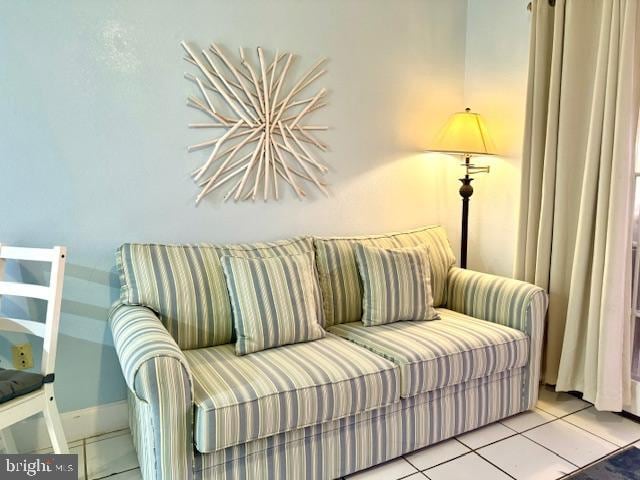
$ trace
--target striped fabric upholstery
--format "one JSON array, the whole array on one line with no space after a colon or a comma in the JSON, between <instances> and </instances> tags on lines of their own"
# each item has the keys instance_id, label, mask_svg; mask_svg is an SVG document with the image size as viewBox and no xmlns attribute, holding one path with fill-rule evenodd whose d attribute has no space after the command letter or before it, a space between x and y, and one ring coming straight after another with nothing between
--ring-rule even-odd
<instances>
[{"instance_id":1,"label":"striped fabric upholstery","mask_svg":"<svg viewBox=\"0 0 640 480\"><path fill-rule=\"evenodd\" d=\"M198 245L123 244L117 251L116 261L121 283L121 303L128 305L143 305L155 311L182 350L230 343L234 336L231 308L220 256L229 255L253 258L266 258L274 256L301 253L313 251L313 241L309 238L298 238L289 240L266 243L230 245ZM318 302L322 301L318 291Z\"/></svg>"},{"instance_id":2,"label":"striped fabric upholstery","mask_svg":"<svg viewBox=\"0 0 640 480\"><path fill-rule=\"evenodd\" d=\"M320 339L326 334L318 322L318 314L320 307L316 302L318 287L316 280L313 251L300 254L258 259L227 256L221 258L231 300L237 339L235 346L236 354L242 355L284 345Z\"/></svg>"},{"instance_id":3,"label":"striped fabric upholstery","mask_svg":"<svg viewBox=\"0 0 640 480\"><path fill-rule=\"evenodd\" d=\"M324 480L338 478L392 459L404 454L521 412L520 389L522 381L522 369L516 369L412 397L379 409L354 415L346 418L292 431L212 453L196 454L196 478L206 480L300 479L311 480Z\"/></svg>"},{"instance_id":4,"label":"striped fabric upholstery","mask_svg":"<svg viewBox=\"0 0 640 480\"><path fill-rule=\"evenodd\" d=\"M474 317L510 327L522 331L530 338L529 367L526 371L522 392L525 409L533 408L537 400L541 361L543 332L548 303L548 297L545 291L541 288L525 282L454 267L449 272L449 287L447 304L448 308Z\"/></svg>"},{"instance_id":5,"label":"striped fabric upholstery","mask_svg":"<svg viewBox=\"0 0 640 480\"><path fill-rule=\"evenodd\" d=\"M395 248L412 247L424 244L430 247L431 281L435 307L445 304L447 275L450 266L454 264L455 259L443 228L439 226L431 226L404 232L373 236L353 237L314 238L319 279L322 293L326 326L357 321L362 319L362 287L358 272L355 255L355 247L357 243L386 248Z\"/></svg>"},{"instance_id":6,"label":"striped fabric upholstery","mask_svg":"<svg viewBox=\"0 0 640 480\"><path fill-rule=\"evenodd\" d=\"M329 331L390 360L399 366L401 381L401 397L408 397L507 370L524 366L528 362L529 348L529 339L523 332L493 323L477 319L445 309L438 309L441 320L430 322L400 322L372 327L366 327L360 322L331 326Z\"/></svg>"},{"instance_id":7,"label":"striped fabric upholstery","mask_svg":"<svg viewBox=\"0 0 640 480\"><path fill-rule=\"evenodd\" d=\"M192 478L193 462L193 391L190 368L184 355L155 314L145 307L116 304L110 312L110 325L116 350L130 395L145 413L141 425L130 415L132 430L144 429L145 445L137 452L145 457L146 462L143 467L145 478L157 479Z\"/></svg>"},{"instance_id":8,"label":"striped fabric upholstery","mask_svg":"<svg viewBox=\"0 0 640 480\"><path fill-rule=\"evenodd\" d=\"M267 350L239 357L234 354L233 345L228 345L185 351L194 379L195 425L195 440L197 449L202 452L209 452L295 429L343 417L386 405L399 400L399 376L395 365L381 357L332 335L316 341Z\"/></svg>"},{"instance_id":9,"label":"striped fabric upholstery","mask_svg":"<svg viewBox=\"0 0 640 480\"><path fill-rule=\"evenodd\" d=\"M356 244L356 259L363 287L363 310L362 323L366 326L380 325L403 320L430 320L437 319L438 315L434 308L431 288L429 250L425 244L417 247L394 249L386 249Z\"/></svg>"},{"instance_id":10,"label":"striped fabric upholstery","mask_svg":"<svg viewBox=\"0 0 640 480\"><path fill-rule=\"evenodd\" d=\"M195 387L192 395L192 367L188 364L190 352L181 352L174 339L164 330L158 318L147 308L117 305L109 315L115 346L128 388L131 428L144 480L201 479L221 480L299 478L314 480L337 478L531 408L536 401L544 320L548 298L541 289L524 283L460 269L452 268L449 273L448 308L488 321L518 329L529 336L529 360L525 366L411 396L381 407L323 423L287 431L207 453L199 453L194 448L193 418ZM318 345L334 337L328 336L318 341L270 350L236 358L230 345L225 346L234 360L244 360L274 352ZM331 359L330 366L348 367L351 355L343 354ZM263 383L283 380L265 365ZM242 372L251 378L253 367ZM253 394L243 386L247 399ZM432 326L442 321L426 322ZM224 368L214 374L225 374Z\"/></svg>"},{"instance_id":11,"label":"striped fabric upholstery","mask_svg":"<svg viewBox=\"0 0 640 480\"><path fill-rule=\"evenodd\" d=\"M136 306L128 306L117 303L112 308L109 316L111 329L115 348L118 355L125 380L130 389L134 392L136 378L142 365L156 357L171 358L184 369L186 374L190 376L188 364L183 352L178 347L175 341L169 334L158 318L156 314L147 308Z\"/></svg>"}]
</instances>

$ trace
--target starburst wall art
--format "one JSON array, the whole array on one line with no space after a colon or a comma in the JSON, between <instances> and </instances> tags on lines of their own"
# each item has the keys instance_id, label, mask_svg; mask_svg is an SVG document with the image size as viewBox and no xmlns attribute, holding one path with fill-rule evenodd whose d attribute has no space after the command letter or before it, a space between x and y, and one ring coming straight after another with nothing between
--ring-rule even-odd
<instances>
[{"instance_id":1,"label":"starburst wall art","mask_svg":"<svg viewBox=\"0 0 640 480\"><path fill-rule=\"evenodd\" d=\"M327 59L321 59L296 80L290 80L291 68L295 58L293 54L277 52L269 61L264 50L258 46L253 63L243 48L239 49L239 66L235 65L219 46L214 44L199 54L185 42L181 42L186 53L185 60L197 68L195 75L186 72L185 77L197 87L197 96L188 96L187 104L209 117L210 123L191 123L188 128L209 129L216 132L213 138L188 147L189 152L205 149L210 149L208 159L191 174L201 189L196 198L196 205L207 195L219 188L225 188L224 200L280 199L280 187L288 185L300 200L307 196L305 188L312 186L328 195L322 176L328 172L327 166L315 157L316 152L327 151L327 146L318 138L317 133L328 129L328 126L308 124L309 114L326 106L327 89L321 88L315 94L307 93L314 82L327 71L322 68Z\"/></svg>"}]
</instances>

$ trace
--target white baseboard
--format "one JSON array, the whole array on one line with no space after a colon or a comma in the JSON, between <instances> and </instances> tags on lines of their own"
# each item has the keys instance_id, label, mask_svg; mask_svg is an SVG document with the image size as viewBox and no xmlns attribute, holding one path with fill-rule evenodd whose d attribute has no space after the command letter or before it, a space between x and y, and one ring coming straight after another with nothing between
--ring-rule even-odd
<instances>
[{"instance_id":1,"label":"white baseboard","mask_svg":"<svg viewBox=\"0 0 640 480\"><path fill-rule=\"evenodd\" d=\"M128 427L128 408L126 400L79 410L62 413L61 418L67 441L71 442L85 438L126 428ZM28 452L47 448L51 445L44 421L41 414L18 423L11 427L18 452Z\"/></svg>"}]
</instances>

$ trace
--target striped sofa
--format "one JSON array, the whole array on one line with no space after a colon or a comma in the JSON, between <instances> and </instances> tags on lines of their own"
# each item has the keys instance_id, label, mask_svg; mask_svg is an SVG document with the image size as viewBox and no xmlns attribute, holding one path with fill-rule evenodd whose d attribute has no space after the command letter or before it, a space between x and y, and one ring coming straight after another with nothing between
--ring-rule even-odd
<instances>
[{"instance_id":1,"label":"striped sofa","mask_svg":"<svg viewBox=\"0 0 640 480\"><path fill-rule=\"evenodd\" d=\"M125 244L118 250L116 259L121 281L121 297L110 312L110 325L129 394L130 424L144 479L331 479L340 477L534 407L537 396L540 355L547 296L540 288L518 281L457 268L445 232L437 225L406 232L354 238L302 238L244 246ZM256 258L315 251L317 274L322 300L321 324L328 334L319 340L235 356L231 307L219 258L226 254ZM386 248L429 244L433 295L440 319L427 322L403 322L367 327L362 325L362 292L353 250L357 242Z\"/></svg>"}]
</instances>

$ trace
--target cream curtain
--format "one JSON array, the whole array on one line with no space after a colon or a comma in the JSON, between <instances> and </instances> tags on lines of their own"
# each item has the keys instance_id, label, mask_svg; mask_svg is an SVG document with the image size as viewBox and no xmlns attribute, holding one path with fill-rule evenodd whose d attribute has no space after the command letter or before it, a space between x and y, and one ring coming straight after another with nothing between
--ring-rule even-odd
<instances>
[{"instance_id":1,"label":"cream curtain","mask_svg":"<svg viewBox=\"0 0 640 480\"><path fill-rule=\"evenodd\" d=\"M630 375L631 277L631 229L634 183L634 154L639 107L640 71L640 0L558 0L553 7L548 0L535 0L533 4L526 124L522 174L520 215L515 276L544 287L550 295L543 380L561 391L578 390L601 410L621 410L629 394Z\"/></svg>"}]
</instances>

